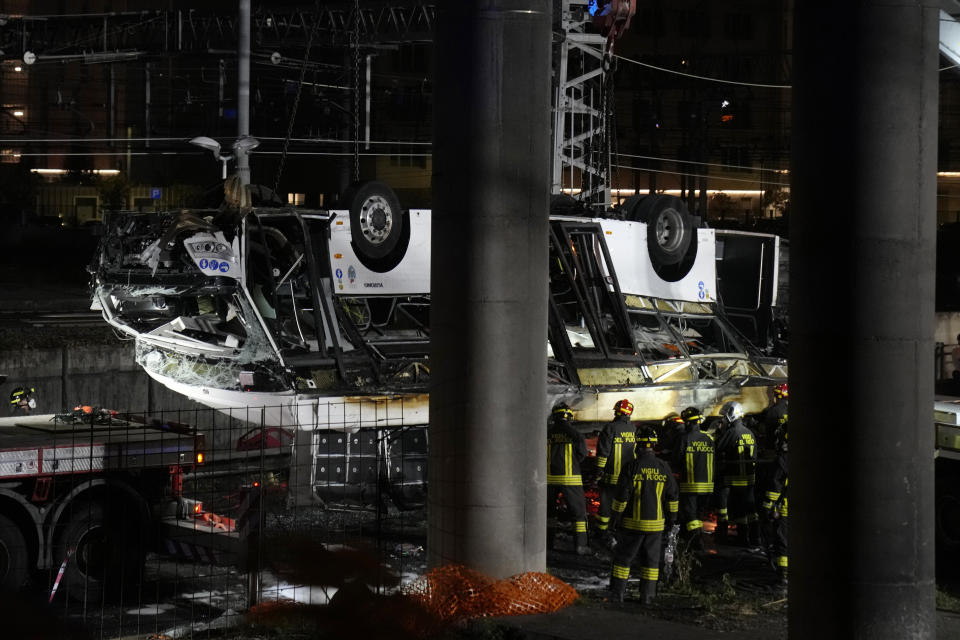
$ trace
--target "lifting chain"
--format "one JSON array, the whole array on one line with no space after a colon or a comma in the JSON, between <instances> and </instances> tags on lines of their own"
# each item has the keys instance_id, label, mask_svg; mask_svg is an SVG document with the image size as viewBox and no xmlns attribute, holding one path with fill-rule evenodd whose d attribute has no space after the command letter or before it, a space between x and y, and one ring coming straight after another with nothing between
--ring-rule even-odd
<instances>
[{"instance_id":1,"label":"lifting chain","mask_svg":"<svg viewBox=\"0 0 960 640\"><path fill-rule=\"evenodd\" d=\"M604 106L603 117L605 121L603 128L604 141L602 147L605 155L603 162L607 190L607 195L612 196L612 190L615 176L619 177L618 158L618 149L616 132L615 83L616 59L609 70L603 77L603 96ZM604 206L611 206L608 201Z\"/></svg>"},{"instance_id":2,"label":"lifting chain","mask_svg":"<svg viewBox=\"0 0 960 640\"><path fill-rule=\"evenodd\" d=\"M359 74L360 60L359 45L360 15L359 0L354 0L354 28L351 35L351 44L353 51L353 115L354 168L353 177L355 181L359 181L359 113L360 107L359 100L360 96L359 87Z\"/></svg>"},{"instance_id":3,"label":"lifting chain","mask_svg":"<svg viewBox=\"0 0 960 640\"><path fill-rule=\"evenodd\" d=\"M287 155L302 92L303 85L312 45L313 40L317 31L318 20L315 18L308 37L294 101L288 123L287 131L282 150L274 183L274 192L279 194L279 186ZM319 1L315 5L319 14Z\"/></svg>"}]
</instances>

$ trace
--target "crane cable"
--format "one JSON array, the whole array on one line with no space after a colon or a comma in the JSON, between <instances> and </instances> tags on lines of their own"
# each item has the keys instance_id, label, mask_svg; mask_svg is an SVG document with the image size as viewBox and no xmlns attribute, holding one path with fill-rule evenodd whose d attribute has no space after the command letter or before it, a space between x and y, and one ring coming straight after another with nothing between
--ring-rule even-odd
<instances>
[{"instance_id":1,"label":"crane cable","mask_svg":"<svg viewBox=\"0 0 960 640\"><path fill-rule=\"evenodd\" d=\"M354 134L354 176L353 174L354 181L359 181L359 112L360 108L359 101L360 94L359 87L359 72L360 60L359 45L360 15L359 0L354 0L354 28L351 34L351 43L353 50L353 89L352 94L353 98L352 110Z\"/></svg>"},{"instance_id":2,"label":"crane cable","mask_svg":"<svg viewBox=\"0 0 960 640\"><path fill-rule=\"evenodd\" d=\"M288 123L287 133L285 137L274 183L274 192L279 194L279 184L286 160L301 96L307 67L313 40L317 31L318 21L315 19L311 28L308 38L301 68L295 97ZM319 13L319 0L314 4Z\"/></svg>"}]
</instances>

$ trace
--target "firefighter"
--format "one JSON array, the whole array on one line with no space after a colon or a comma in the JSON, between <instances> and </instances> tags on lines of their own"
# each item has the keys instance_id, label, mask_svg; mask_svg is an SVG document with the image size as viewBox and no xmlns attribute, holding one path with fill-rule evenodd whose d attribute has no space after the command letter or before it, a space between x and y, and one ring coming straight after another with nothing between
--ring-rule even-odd
<instances>
[{"instance_id":1,"label":"firefighter","mask_svg":"<svg viewBox=\"0 0 960 640\"><path fill-rule=\"evenodd\" d=\"M728 505L729 491L724 490L722 483L717 480L717 467L716 444L720 441L727 426L726 421L720 416L710 418L710 424L713 430L713 436L715 444L715 455L714 460L715 464L714 477L715 478L713 499L717 520L716 527L714 531L714 540L717 542L722 542L726 540L729 518ZM704 429L705 432L710 429Z\"/></svg>"},{"instance_id":2,"label":"firefighter","mask_svg":"<svg viewBox=\"0 0 960 640\"><path fill-rule=\"evenodd\" d=\"M634 406L628 399L621 399L614 406L614 419L603 427L597 441L597 456L596 460L599 490L599 506L596 518L596 529L603 538L608 540L610 535L609 530L612 503L621 471L633 460L636 435L630 419Z\"/></svg>"},{"instance_id":3,"label":"firefighter","mask_svg":"<svg viewBox=\"0 0 960 640\"><path fill-rule=\"evenodd\" d=\"M556 507L556 497L558 493L562 494L570 514L574 522L575 540L575 550L578 555L587 555L591 554L587 538L587 520L586 503L581 472L581 463L588 453L584 436L571 423L573 413L565 403L560 403L553 410L548 431L548 473L547 477L548 497L548 510L553 511Z\"/></svg>"},{"instance_id":4,"label":"firefighter","mask_svg":"<svg viewBox=\"0 0 960 640\"><path fill-rule=\"evenodd\" d=\"M771 523L770 547L768 555L778 574L782 585L787 585L788 557L788 496L788 438L787 423L784 422L780 431L780 437L777 444L777 457L774 464L774 469L766 486L761 505L762 512L766 521Z\"/></svg>"},{"instance_id":5,"label":"firefighter","mask_svg":"<svg viewBox=\"0 0 960 640\"><path fill-rule=\"evenodd\" d=\"M788 419L788 385L784 383L773 387L773 393L774 403L764 410L760 422L762 426L761 443L765 449L774 448L779 437L778 433Z\"/></svg>"},{"instance_id":6,"label":"firefighter","mask_svg":"<svg viewBox=\"0 0 960 640\"><path fill-rule=\"evenodd\" d=\"M28 413L38 406L34 397L35 391L35 387L17 387L11 392L10 399L11 411L14 413Z\"/></svg>"},{"instance_id":7,"label":"firefighter","mask_svg":"<svg viewBox=\"0 0 960 640\"><path fill-rule=\"evenodd\" d=\"M681 416L675 413L671 413L661 421L660 430L658 434L660 441L660 456L670 460L674 460L681 443L681 440L685 432L685 425Z\"/></svg>"},{"instance_id":8,"label":"firefighter","mask_svg":"<svg viewBox=\"0 0 960 640\"><path fill-rule=\"evenodd\" d=\"M713 437L701 431L700 426L704 419L701 411L694 407L687 407L681 414L686 430L680 441L674 460L680 474L680 515L683 539L687 541L689 547L695 550L703 550L702 529L702 519L708 508L710 498L714 491L714 460L715 450Z\"/></svg>"},{"instance_id":9,"label":"firefighter","mask_svg":"<svg viewBox=\"0 0 960 640\"><path fill-rule=\"evenodd\" d=\"M637 433L636 458L621 472L613 505L614 514L612 526L618 526L618 543L615 547L610 585L611 599L622 602L632 562L639 552L641 595L644 603L649 604L654 598L659 575L660 549L664 531L669 529L676 517L678 509L678 490L676 481L668 464L655 455L654 448L657 442L656 432L650 427L644 427Z\"/></svg>"},{"instance_id":10,"label":"firefighter","mask_svg":"<svg viewBox=\"0 0 960 640\"><path fill-rule=\"evenodd\" d=\"M721 504L728 506L730 519L737 524L739 543L749 546L759 546L759 523L756 511L755 489L756 479L757 447L754 435L743 423L744 412L741 403L732 401L725 404L721 409L720 414L724 424L723 431L716 443L716 457L721 483ZM721 538L726 536L726 520L718 524Z\"/></svg>"}]
</instances>

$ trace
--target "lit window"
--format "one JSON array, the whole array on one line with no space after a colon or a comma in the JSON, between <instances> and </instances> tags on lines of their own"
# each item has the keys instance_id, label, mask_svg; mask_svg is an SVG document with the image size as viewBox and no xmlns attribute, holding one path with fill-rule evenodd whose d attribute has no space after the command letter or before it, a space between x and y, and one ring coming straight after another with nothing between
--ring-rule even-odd
<instances>
[{"instance_id":1,"label":"lit window","mask_svg":"<svg viewBox=\"0 0 960 640\"><path fill-rule=\"evenodd\" d=\"M16 72L20 72L22 71L22 67L18 65L14 67L14 71Z\"/></svg>"},{"instance_id":2,"label":"lit window","mask_svg":"<svg viewBox=\"0 0 960 640\"><path fill-rule=\"evenodd\" d=\"M22 110L14 110L12 114L16 117L23 117L25 112Z\"/></svg>"},{"instance_id":3,"label":"lit window","mask_svg":"<svg viewBox=\"0 0 960 640\"><path fill-rule=\"evenodd\" d=\"M287 201L289 205L298 206L303 205L305 200L305 194L301 193L287 193Z\"/></svg>"}]
</instances>

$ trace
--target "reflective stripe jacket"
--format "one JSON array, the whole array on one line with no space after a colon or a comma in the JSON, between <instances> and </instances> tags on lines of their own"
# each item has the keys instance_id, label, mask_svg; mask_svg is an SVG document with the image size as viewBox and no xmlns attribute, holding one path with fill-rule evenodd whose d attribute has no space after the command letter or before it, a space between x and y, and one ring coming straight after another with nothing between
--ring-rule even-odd
<instances>
[{"instance_id":1,"label":"reflective stripe jacket","mask_svg":"<svg viewBox=\"0 0 960 640\"><path fill-rule=\"evenodd\" d=\"M548 430L548 467L547 484L556 485L582 485L580 462L588 455L584 436L566 421L554 420Z\"/></svg>"},{"instance_id":2,"label":"reflective stripe jacket","mask_svg":"<svg viewBox=\"0 0 960 640\"><path fill-rule=\"evenodd\" d=\"M613 511L618 514L623 514L621 524L622 529L643 533L664 531L666 520L674 521L678 510L678 489L676 481L668 464L656 457L652 450L646 448L638 452L638 457L629 464L620 475L613 504Z\"/></svg>"},{"instance_id":3,"label":"reflective stripe jacket","mask_svg":"<svg viewBox=\"0 0 960 640\"><path fill-rule=\"evenodd\" d=\"M740 420L736 420L722 433L716 445L716 451L719 473L724 485L735 487L753 486L756 481L755 475L757 455L756 441L753 433Z\"/></svg>"},{"instance_id":4,"label":"reflective stripe jacket","mask_svg":"<svg viewBox=\"0 0 960 640\"><path fill-rule=\"evenodd\" d=\"M782 452L778 456L775 462L773 472L763 497L762 506L765 509L776 509L782 517L788 517L788 456L787 452Z\"/></svg>"},{"instance_id":5,"label":"reflective stripe jacket","mask_svg":"<svg viewBox=\"0 0 960 640\"><path fill-rule=\"evenodd\" d=\"M713 437L701 431L698 427L694 426L690 431L682 436L675 458L675 462L680 472L679 490L683 493L706 494L712 493L714 489L714 482L715 450Z\"/></svg>"},{"instance_id":6,"label":"reflective stripe jacket","mask_svg":"<svg viewBox=\"0 0 960 640\"><path fill-rule=\"evenodd\" d=\"M776 446L777 439L788 420L788 400L785 398L780 398L771 406L765 409L761 417L761 422L763 426L763 434L765 438L765 445L772 448Z\"/></svg>"},{"instance_id":7,"label":"reflective stripe jacket","mask_svg":"<svg viewBox=\"0 0 960 640\"><path fill-rule=\"evenodd\" d=\"M762 419L766 426L768 434L772 435L777 431L782 428L788 419L788 400L785 398L780 398L772 405L764 411Z\"/></svg>"},{"instance_id":8,"label":"reflective stripe jacket","mask_svg":"<svg viewBox=\"0 0 960 640\"><path fill-rule=\"evenodd\" d=\"M635 435L635 430L627 415L619 415L604 427L598 438L597 445L597 467L603 474L601 478L604 483L616 485L622 470L634 459Z\"/></svg>"}]
</instances>

